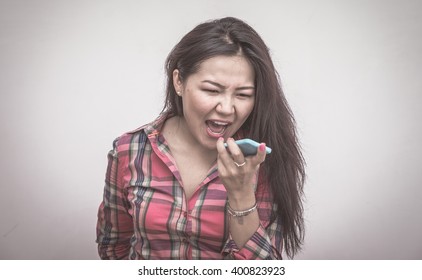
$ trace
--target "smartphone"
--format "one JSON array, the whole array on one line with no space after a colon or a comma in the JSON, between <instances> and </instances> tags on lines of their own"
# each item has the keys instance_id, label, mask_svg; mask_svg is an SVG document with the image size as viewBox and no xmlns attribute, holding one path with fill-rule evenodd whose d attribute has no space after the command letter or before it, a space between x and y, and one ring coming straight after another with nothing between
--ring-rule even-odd
<instances>
[{"instance_id":1,"label":"smartphone","mask_svg":"<svg viewBox=\"0 0 422 280\"><path fill-rule=\"evenodd\" d=\"M257 154L257 150L260 144L260 143L257 142L251 139L246 138L244 139L236 140L235 142L239 147L244 155L245 156L255 155ZM270 147L266 147L266 154L270 154L272 150ZM227 147L227 143L223 144Z\"/></svg>"}]
</instances>

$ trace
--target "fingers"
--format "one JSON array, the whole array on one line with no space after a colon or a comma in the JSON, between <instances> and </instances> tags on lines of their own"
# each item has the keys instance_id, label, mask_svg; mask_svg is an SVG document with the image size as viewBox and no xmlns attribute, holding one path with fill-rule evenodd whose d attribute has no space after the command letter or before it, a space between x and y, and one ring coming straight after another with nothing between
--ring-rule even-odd
<instances>
[{"instance_id":1,"label":"fingers","mask_svg":"<svg viewBox=\"0 0 422 280\"><path fill-rule=\"evenodd\" d=\"M227 191L233 194L250 190L249 187L256 185L257 176L257 172L261 163L265 160L266 155L265 148L265 144L261 144L258 148L257 155L245 157L239 147L231 137L227 141L227 149L224 143L224 139L220 138L217 142L217 147L218 155L217 162L219 175Z\"/></svg>"},{"instance_id":2,"label":"fingers","mask_svg":"<svg viewBox=\"0 0 422 280\"><path fill-rule=\"evenodd\" d=\"M219 138L217 142L217 147L218 155L221 159L222 158L227 161L227 160L231 159L231 157L229 153L224 145L224 140L223 138Z\"/></svg>"},{"instance_id":3,"label":"fingers","mask_svg":"<svg viewBox=\"0 0 422 280\"><path fill-rule=\"evenodd\" d=\"M229 138L227 141L228 151L229 149L232 158L235 163L237 163L237 165L243 165L246 161L244 156L238 145L235 142L233 138Z\"/></svg>"}]
</instances>

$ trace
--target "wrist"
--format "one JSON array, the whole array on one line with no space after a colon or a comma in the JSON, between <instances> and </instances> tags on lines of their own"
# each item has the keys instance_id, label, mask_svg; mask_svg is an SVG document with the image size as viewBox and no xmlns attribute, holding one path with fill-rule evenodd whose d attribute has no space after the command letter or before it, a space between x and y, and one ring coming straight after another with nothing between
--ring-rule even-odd
<instances>
[{"instance_id":1,"label":"wrist","mask_svg":"<svg viewBox=\"0 0 422 280\"><path fill-rule=\"evenodd\" d=\"M257 206L256 202L252 207L242 210L234 210L231 206L229 202L227 205L227 211L231 216L239 218L249 215L251 213L256 210Z\"/></svg>"},{"instance_id":2,"label":"wrist","mask_svg":"<svg viewBox=\"0 0 422 280\"><path fill-rule=\"evenodd\" d=\"M244 193L242 194L228 194L228 202L230 206L233 210L237 210L241 211L253 207L256 203L255 193L250 194L246 194Z\"/></svg>"}]
</instances>

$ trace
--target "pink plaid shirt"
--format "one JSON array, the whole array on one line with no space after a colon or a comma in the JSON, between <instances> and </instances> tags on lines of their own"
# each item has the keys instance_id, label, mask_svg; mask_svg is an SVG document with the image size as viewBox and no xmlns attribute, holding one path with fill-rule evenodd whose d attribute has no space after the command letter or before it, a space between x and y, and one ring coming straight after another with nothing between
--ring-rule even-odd
<instances>
[{"instance_id":1,"label":"pink plaid shirt","mask_svg":"<svg viewBox=\"0 0 422 280\"><path fill-rule=\"evenodd\" d=\"M207 177L203 180L189 200L186 199L181 178L168 146L160 131L167 115L162 115L152 123L125 134L115 140L113 144L114 148L109 152L103 199L98 211L97 238L99 255L103 259L221 259L225 258L242 259L281 259L282 244L281 227L278 220L269 225L269 221L272 207L271 196L267 186L259 183L256 192L260 226L243 248L239 250L230 236L226 211L227 195L224 187L219 178L216 163L210 170Z\"/></svg>"}]
</instances>

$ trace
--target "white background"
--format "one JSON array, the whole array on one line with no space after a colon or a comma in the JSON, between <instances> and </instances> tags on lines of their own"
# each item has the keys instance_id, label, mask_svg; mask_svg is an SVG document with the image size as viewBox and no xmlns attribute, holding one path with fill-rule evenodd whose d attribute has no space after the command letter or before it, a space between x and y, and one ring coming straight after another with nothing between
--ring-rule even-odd
<instances>
[{"instance_id":1,"label":"white background","mask_svg":"<svg viewBox=\"0 0 422 280\"><path fill-rule=\"evenodd\" d=\"M422 74L422 2L417 0L374 1L310 1L267 0L255 1L190 0L170 1L108 1L0 0L0 259L98 259L95 241L96 214L102 195L107 154L115 137L154 119L161 110L164 97L164 60L171 49L184 34L204 20L226 16L235 16L247 21L259 32L270 48L283 82L285 93L296 116L307 167L306 199L305 203L307 231L304 248L296 259L422 259L422 147Z\"/></svg>"}]
</instances>

